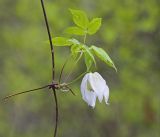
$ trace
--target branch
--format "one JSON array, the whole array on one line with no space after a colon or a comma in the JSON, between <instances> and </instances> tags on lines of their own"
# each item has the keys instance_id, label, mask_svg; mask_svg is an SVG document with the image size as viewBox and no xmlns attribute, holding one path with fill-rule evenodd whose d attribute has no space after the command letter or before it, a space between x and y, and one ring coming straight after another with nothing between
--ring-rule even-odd
<instances>
[{"instance_id":1,"label":"branch","mask_svg":"<svg viewBox=\"0 0 160 137\"><path fill-rule=\"evenodd\" d=\"M43 89L49 87L51 85L45 85L45 86L38 88L33 89L24 91L23 92L19 92L5 97L6 98L3 98L4 101L8 100L8 99L18 95L30 92L37 91L41 89Z\"/></svg>"},{"instance_id":2,"label":"branch","mask_svg":"<svg viewBox=\"0 0 160 137\"><path fill-rule=\"evenodd\" d=\"M45 9L43 0L41 0L41 4L43 12L44 17L47 30L50 44L52 59L52 80L54 80L54 74L55 74L54 70L55 66L54 59L54 49L52 41L52 39L51 35L48 21L47 16Z\"/></svg>"},{"instance_id":3,"label":"branch","mask_svg":"<svg viewBox=\"0 0 160 137\"><path fill-rule=\"evenodd\" d=\"M44 18L45 21L48 34L50 44L52 59L52 82L54 82L55 70L54 54L54 47L52 42L51 33L50 32L49 25L46 12L45 9L45 8L43 0L41 0L41 4L43 12ZM54 133L54 137L56 137L58 124L58 102L55 88L52 87L52 88L54 95L55 102L56 108L56 121Z\"/></svg>"}]
</instances>

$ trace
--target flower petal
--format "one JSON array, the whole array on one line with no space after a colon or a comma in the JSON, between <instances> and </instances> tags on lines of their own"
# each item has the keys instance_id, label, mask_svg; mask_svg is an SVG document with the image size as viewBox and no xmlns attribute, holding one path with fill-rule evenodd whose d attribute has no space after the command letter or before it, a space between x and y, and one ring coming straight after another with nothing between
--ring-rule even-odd
<instances>
[{"instance_id":1,"label":"flower petal","mask_svg":"<svg viewBox=\"0 0 160 137\"><path fill-rule=\"evenodd\" d=\"M105 102L107 104L110 104L108 103L109 95L109 89L107 85L106 84L104 91L103 90Z\"/></svg>"},{"instance_id":2,"label":"flower petal","mask_svg":"<svg viewBox=\"0 0 160 137\"><path fill-rule=\"evenodd\" d=\"M81 92L83 99L85 96L85 92L87 84L87 80L88 80L89 73L87 73L82 80L81 85Z\"/></svg>"},{"instance_id":3,"label":"flower petal","mask_svg":"<svg viewBox=\"0 0 160 137\"><path fill-rule=\"evenodd\" d=\"M88 78L90 83L90 84L93 90L96 94L100 102L102 102L103 98L103 92L106 85L106 83L104 79L103 80L102 76L97 72L94 73L93 72L91 76L90 74Z\"/></svg>"},{"instance_id":4,"label":"flower petal","mask_svg":"<svg viewBox=\"0 0 160 137\"><path fill-rule=\"evenodd\" d=\"M95 105L97 96L98 98L98 99L101 103L103 99L104 96L105 102L107 104L108 104L109 94L109 89L106 83L106 82L101 75L97 72L94 73L90 73L86 74L82 80L81 87L81 91L83 100L86 102L87 102L88 105L93 107L94 109Z\"/></svg>"},{"instance_id":5,"label":"flower petal","mask_svg":"<svg viewBox=\"0 0 160 137\"><path fill-rule=\"evenodd\" d=\"M89 91L85 92L85 98L82 99L86 100L84 101L88 103L88 105L94 108L95 107L96 99L96 94L92 91L87 92Z\"/></svg>"},{"instance_id":6,"label":"flower petal","mask_svg":"<svg viewBox=\"0 0 160 137\"><path fill-rule=\"evenodd\" d=\"M87 74L86 74L82 80L81 87L81 89L82 97L85 102L87 102L88 105L93 107L94 108L95 107L96 99L96 95L92 90L90 84L88 80L88 77L93 73L89 73Z\"/></svg>"}]
</instances>

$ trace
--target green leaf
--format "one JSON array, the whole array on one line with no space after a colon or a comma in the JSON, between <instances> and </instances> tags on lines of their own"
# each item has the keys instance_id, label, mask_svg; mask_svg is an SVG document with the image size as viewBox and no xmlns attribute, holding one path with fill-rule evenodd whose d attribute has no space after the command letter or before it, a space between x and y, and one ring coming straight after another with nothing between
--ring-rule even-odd
<instances>
[{"instance_id":1,"label":"green leaf","mask_svg":"<svg viewBox=\"0 0 160 137\"><path fill-rule=\"evenodd\" d=\"M101 20L103 19L99 18L96 18L92 19L93 20L89 23L88 30L88 34L90 34L91 35L96 33L99 29L101 25Z\"/></svg>"},{"instance_id":2,"label":"green leaf","mask_svg":"<svg viewBox=\"0 0 160 137\"><path fill-rule=\"evenodd\" d=\"M68 38L60 37L56 37L52 39L52 41L55 47L56 46L71 46L72 43L70 42Z\"/></svg>"},{"instance_id":3,"label":"green leaf","mask_svg":"<svg viewBox=\"0 0 160 137\"><path fill-rule=\"evenodd\" d=\"M94 52L97 57L103 61L108 65L111 67L113 67L117 72L117 69L114 64L113 62L107 53L101 48L99 48L95 46L91 46L91 50L92 48Z\"/></svg>"},{"instance_id":4,"label":"green leaf","mask_svg":"<svg viewBox=\"0 0 160 137\"><path fill-rule=\"evenodd\" d=\"M78 27L70 27L66 29L65 32L69 34L81 35L85 35L86 32L82 29Z\"/></svg>"},{"instance_id":5,"label":"green leaf","mask_svg":"<svg viewBox=\"0 0 160 137\"><path fill-rule=\"evenodd\" d=\"M72 38L72 39L67 40L72 43L74 45L80 45L80 42L76 39Z\"/></svg>"},{"instance_id":6,"label":"green leaf","mask_svg":"<svg viewBox=\"0 0 160 137\"><path fill-rule=\"evenodd\" d=\"M94 63L96 67L96 62L94 57L92 53L87 46L83 45L83 47L85 54L85 62L87 69L88 72L90 68L93 63Z\"/></svg>"},{"instance_id":7,"label":"green leaf","mask_svg":"<svg viewBox=\"0 0 160 137\"><path fill-rule=\"evenodd\" d=\"M85 12L80 10L76 10L70 9L70 11L73 17L72 17L75 24L80 27L84 29L87 29L89 22L89 21Z\"/></svg>"}]
</instances>

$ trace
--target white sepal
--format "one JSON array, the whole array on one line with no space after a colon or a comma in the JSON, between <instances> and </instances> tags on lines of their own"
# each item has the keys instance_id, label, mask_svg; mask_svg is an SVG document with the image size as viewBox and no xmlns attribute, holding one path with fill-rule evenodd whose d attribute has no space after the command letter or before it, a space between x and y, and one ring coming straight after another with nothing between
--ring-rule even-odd
<instances>
[{"instance_id":1,"label":"white sepal","mask_svg":"<svg viewBox=\"0 0 160 137\"><path fill-rule=\"evenodd\" d=\"M81 91L83 100L88 103L88 105L93 107L93 108L95 107L96 99L97 97L100 103L101 101L102 103L103 97L104 97L106 104L108 104L109 94L109 89L106 83L106 82L98 72L93 72L95 73L87 73L82 80L81 87Z\"/></svg>"}]
</instances>

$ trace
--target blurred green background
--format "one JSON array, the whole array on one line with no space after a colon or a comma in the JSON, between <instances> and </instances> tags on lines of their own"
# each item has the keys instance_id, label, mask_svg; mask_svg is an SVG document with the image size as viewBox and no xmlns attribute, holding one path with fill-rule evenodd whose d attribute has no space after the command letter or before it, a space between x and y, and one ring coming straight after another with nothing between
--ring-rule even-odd
<instances>
[{"instance_id":1,"label":"blurred green background","mask_svg":"<svg viewBox=\"0 0 160 137\"><path fill-rule=\"evenodd\" d=\"M98 101L94 110L89 108L86 103L82 100L79 88L80 86L80 81L72 85L72 89L77 93L77 96L67 93L58 92L60 115L58 137L159 137L160 135L160 58L160 1L158 0L92 0L45 0L45 3L53 36L65 36L63 32L66 27L72 25L71 16L67 8L79 9L84 10L88 14L90 18L95 17L103 17L102 27L99 32L93 37L88 37L87 42L89 45L91 43L104 48L114 61L118 69L117 73L98 60L98 72L105 78L110 89L110 105L106 106L104 102L101 105ZM40 4L40 0L0 0L0 97L2 98L7 95L15 92L38 87L46 84L51 81L51 64L50 47L43 42L48 39ZM0 137L49 137L53 136L55 109L53 94L48 90L43 90L38 92L25 94L14 98L5 103L0 102ZM56 68L56 78L58 79L60 70L66 58L69 54L69 48L55 48ZM80 73L86 69L83 60L76 67L69 80L73 79ZM70 71L75 61L70 61L64 70L63 80Z\"/></svg>"}]
</instances>

